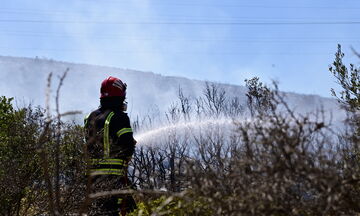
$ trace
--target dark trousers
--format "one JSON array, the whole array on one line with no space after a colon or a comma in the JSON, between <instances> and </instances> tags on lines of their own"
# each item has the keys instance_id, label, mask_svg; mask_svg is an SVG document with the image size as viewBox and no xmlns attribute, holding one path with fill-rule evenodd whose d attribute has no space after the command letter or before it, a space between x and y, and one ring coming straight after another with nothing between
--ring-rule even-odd
<instances>
[{"instance_id":1,"label":"dark trousers","mask_svg":"<svg viewBox=\"0 0 360 216\"><path fill-rule=\"evenodd\" d=\"M127 213L131 212L136 209L136 205L135 201L131 195L114 195L110 196L106 195L106 196L92 200L89 210L88 215L105 216L119 216L119 214L124 215ZM103 175L91 177L91 189L92 193L96 193L100 192L125 189L130 189L129 180L125 177L121 177L114 175Z\"/></svg>"},{"instance_id":2,"label":"dark trousers","mask_svg":"<svg viewBox=\"0 0 360 216\"><path fill-rule=\"evenodd\" d=\"M91 207L89 214L89 215L104 216L116 216L123 215L127 215L125 214L131 212L136 209L136 204L132 196L110 196L112 197L105 198L101 198L97 199L92 202Z\"/></svg>"}]
</instances>

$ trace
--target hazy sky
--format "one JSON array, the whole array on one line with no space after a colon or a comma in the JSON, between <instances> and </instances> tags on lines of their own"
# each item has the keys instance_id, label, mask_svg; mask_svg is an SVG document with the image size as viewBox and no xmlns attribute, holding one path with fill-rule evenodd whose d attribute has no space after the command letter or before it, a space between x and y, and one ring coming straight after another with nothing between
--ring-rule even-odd
<instances>
[{"instance_id":1,"label":"hazy sky","mask_svg":"<svg viewBox=\"0 0 360 216\"><path fill-rule=\"evenodd\" d=\"M181 1L169 0L36 0L2 0L0 8L0 55L9 56L49 58L56 60L100 65L154 72L165 75L186 77L195 79L242 85L244 79L256 76L267 82L273 79L279 81L281 90L330 96L329 89L336 84L327 69L333 60L338 43L342 44L348 62L360 63L350 50L350 45L360 50L360 0L354 0L291 0L258 1L226 0L185 0Z\"/></svg>"}]
</instances>

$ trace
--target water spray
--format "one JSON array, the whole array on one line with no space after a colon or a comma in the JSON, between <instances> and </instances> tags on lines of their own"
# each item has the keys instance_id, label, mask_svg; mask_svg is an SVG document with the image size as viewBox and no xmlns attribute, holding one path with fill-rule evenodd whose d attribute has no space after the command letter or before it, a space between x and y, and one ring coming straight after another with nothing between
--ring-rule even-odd
<instances>
[{"instance_id":1,"label":"water spray","mask_svg":"<svg viewBox=\"0 0 360 216\"><path fill-rule=\"evenodd\" d=\"M196 121L180 122L175 124L167 125L157 128L143 131L137 134L135 134L135 138L140 145L145 143L146 141L147 140L164 134L170 132L174 130L178 130L182 131L186 129L193 129L200 128L204 126L228 125L230 125L234 124L234 120L227 118L223 118L221 119L211 119Z\"/></svg>"}]
</instances>

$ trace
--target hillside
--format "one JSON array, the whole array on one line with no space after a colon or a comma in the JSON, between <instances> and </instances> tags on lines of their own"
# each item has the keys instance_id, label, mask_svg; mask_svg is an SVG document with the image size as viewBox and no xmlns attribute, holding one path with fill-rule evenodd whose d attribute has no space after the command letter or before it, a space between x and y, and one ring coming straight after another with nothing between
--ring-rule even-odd
<instances>
[{"instance_id":1,"label":"hillside","mask_svg":"<svg viewBox=\"0 0 360 216\"><path fill-rule=\"evenodd\" d=\"M62 62L51 60L35 58L0 57L0 78L2 81L0 88L0 94L10 97L15 97L20 106L30 102L36 105L44 106L45 100L46 79L50 72L54 72L53 89L57 83L57 76L62 74L69 67L69 72L61 92L61 108L63 111L74 110L80 110L86 113L98 106L99 86L102 80L110 75L118 77L125 81L128 85L128 111L131 116L145 114L156 111L165 112L170 105L176 100L179 87L181 87L185 95L194 98L202 94L205 81L191 80L186 78L166 76L149 72L145 72L133 70L110 67ZM343 118L343 113L339 113L337 104L335 100L314 95L307 95L292 93L286 93L289 104L298 112L303 113L310 112L322 107L329 113L332 113L335 122ZM235 85L219 84L225 89L229 96L237 96L245 102L245 87Z\"/></svg>"}]
</instances>

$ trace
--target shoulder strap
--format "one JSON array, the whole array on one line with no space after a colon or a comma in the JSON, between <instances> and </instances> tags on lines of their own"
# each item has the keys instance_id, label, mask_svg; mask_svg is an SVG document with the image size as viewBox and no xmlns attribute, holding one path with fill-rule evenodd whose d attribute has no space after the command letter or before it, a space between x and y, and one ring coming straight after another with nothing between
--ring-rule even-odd
<instances>
[{"instance_id":1,"label":"shoulder strap","mask_svg":"<svg viewBox=\"0 0 360 216\"><path fill-rule=\"evenodd\" d=\"M109 158L110 156L110 150L109 133L109 127L112 116L113 118L114 112L110 112L107 117L105 121L104 128L103 142L104 146L104 158Z\"/></svg>"}]
</instances>

